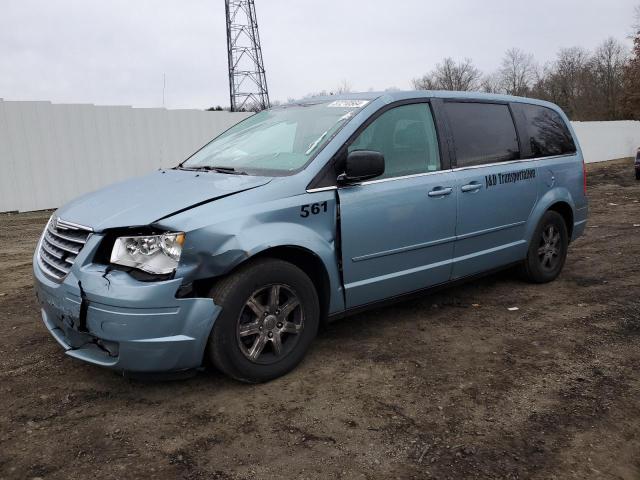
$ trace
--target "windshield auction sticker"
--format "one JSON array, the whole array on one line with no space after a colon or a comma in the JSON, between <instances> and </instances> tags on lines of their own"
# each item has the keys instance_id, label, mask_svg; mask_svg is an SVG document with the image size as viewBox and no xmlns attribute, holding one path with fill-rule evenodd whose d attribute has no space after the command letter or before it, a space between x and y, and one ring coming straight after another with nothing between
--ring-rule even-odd
<instances>
[{"instance_id":1,"label":"windshield auction sticker","mask_svg":"<svg viewBox=\"0 0 640 480\"><path fill-rule=\"evenodd\" d=\"M328 104L328 107L333 108L361 108L368 104L370 101L362 100L338 100Z\"/></svg>"}]
</instances>

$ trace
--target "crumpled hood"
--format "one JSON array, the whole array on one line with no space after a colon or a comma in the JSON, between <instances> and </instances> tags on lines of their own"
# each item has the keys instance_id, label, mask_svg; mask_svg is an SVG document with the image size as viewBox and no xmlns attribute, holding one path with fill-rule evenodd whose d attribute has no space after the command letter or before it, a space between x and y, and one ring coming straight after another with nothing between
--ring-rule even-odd
<instances>
[{"instance_id":1,"label":"crumpled hood","mask_svg":"<svg viewBox=\"0 0 640 480\"><path fill-rule=\"evenodd\" d=\"M209 201L234 194L269 183L272 178L224 174L213 172L198 172L179 170L165 170L117 183L94 192L82 196L60 208L57 213L58 218L92 228L97 232L108 228L147 225L178 212Z\"/></svg>"}]
</instances>

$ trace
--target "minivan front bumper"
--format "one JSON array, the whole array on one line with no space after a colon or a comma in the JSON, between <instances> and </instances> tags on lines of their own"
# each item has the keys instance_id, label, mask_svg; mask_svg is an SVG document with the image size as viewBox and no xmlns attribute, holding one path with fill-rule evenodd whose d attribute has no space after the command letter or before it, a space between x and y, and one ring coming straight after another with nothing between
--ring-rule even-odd
<instances>
[{"instance_id":1,"label":"minivan front bumper","mask_svg":"<svg viewBox=\"0 0 640 480\"><path fill-rule=\"evenodd\" d=\"M181 283L180 279L155 282L140 282L124 271L113 270L105 273L105 266L88 263L74 267L61 283L51 279L39 268L36 250L33 263L34 283L44 325L69 356L97 365L124 372L172 372L201 367L206 344L214 322L221 310L210 298L175 298ZM86 251L91 249L89 244L98 241L95 235L87 244Z\"/></svg>"}]
</instances>

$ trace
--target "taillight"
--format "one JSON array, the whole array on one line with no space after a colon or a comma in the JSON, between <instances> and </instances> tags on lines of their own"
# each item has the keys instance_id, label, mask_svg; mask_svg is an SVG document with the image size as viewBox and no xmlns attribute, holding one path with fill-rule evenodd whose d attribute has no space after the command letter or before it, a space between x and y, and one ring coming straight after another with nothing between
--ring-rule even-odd
<instances>
[{"instance_id":1,"label":"taillight","mask_svg":"<svg viewBox=\"0 0 640 480\"><path fill-rule=\"evenodd\" d=\"M587 178L586 165L583 158L583 188L584 194L586 197L587 193Z\"/></svg>"}]
</instances>

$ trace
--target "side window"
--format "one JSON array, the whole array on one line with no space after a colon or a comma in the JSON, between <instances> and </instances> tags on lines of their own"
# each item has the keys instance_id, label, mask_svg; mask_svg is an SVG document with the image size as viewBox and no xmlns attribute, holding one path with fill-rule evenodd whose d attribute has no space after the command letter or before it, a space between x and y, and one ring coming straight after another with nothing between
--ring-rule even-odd
<instances>
[{"instance_id":1,"label":"side window","mask_svg":"<svg viewBox=\"0 0 640 480\"><path fill-rule=\"evenodd\" d=\"M529 104L518 104L525 118L528 136L527 140L531 149L532 158L571 154L576 153L576 146L569 130L566 124L559 114L553 110L548 108Z\"/></svg>"},{"instance_id":2,"label":"side window","mask_svg":"<svg viewBox=\"0 0 640 480\"><path fill-rule=\"evenodd\" d=\"M383 113L368 126L352 143L348 148L349 152L357 150L371 150L381 152L385 159L385 173L378 178L388 178L439 170L441 166L435 125L429 105L425 103L418 103L396 107Z\"/></svg>"},{"instance_id":3,"label":"side window","mask_svg":"<svg viewBox=\"0 0 640 480\"><path fill-rule=\"evenodd\" d=\"M514 123L508 106L499 104L464 102L445 102L445 107L454 141L457 163L457 167L462 167L514 160L520 158L518 139Z\"/></svg>"}]
</instances>

